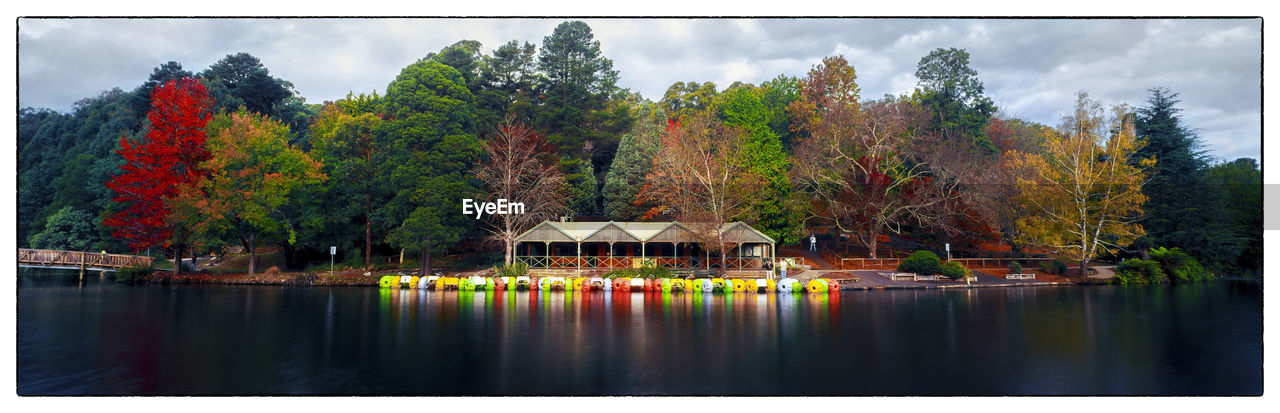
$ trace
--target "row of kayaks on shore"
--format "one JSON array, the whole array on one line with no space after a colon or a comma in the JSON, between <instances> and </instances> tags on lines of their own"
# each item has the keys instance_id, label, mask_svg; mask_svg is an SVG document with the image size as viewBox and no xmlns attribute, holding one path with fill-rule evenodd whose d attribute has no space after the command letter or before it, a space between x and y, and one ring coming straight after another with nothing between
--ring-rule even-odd
<instances>
[{"instance_id":1,"label":"row of kayaks on shore","mask_svg":"<svg viewBox=\"0 0 1280 413\"><path fill-rule=\"evenodd\" d=\"M397 276L389 275L381 278L378 285L382 288L401 288L431 290L487 291L523 290L566 291L674 292L728 293L743 292L766 293L770 292L789 293L807 291L811 293L839 292L838 281L825 279L812 279L806 285L795 279L785 278L781 280L706 278L693 279L675 278L646 279L640 278L562 277L491 277Z\"/></svg>"}]
</instances>

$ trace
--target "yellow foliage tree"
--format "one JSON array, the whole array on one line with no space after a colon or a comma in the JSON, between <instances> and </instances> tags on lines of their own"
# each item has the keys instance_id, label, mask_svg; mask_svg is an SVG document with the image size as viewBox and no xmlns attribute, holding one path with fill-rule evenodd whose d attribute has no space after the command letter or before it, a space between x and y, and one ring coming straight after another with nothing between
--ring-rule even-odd
<instances>
[{"instance_id":1,"label":"yellow foliage tree","mask_svg":"<svg viewBox=\"0 0 1280 413\"><path fill-rule=\"evenodd\" d=\"M1100 105L1081 92L1077 97L1075 110L1057 130L1043 129L1045 146L1041 153L1015 153L1005 159L1015 173L1018 198L1027 214L1018 219L1021 242L1046 248L1069 257L1079 263L1081 281L1087 276L1087 263L1102 253L1113 253L1127 246L1145 233L1138 223L1146 197L1140 192L1147 175L1144 170L1154 165L1154 160L1144 159L1134 162L1135 153L1144 143L1135 133L1132 114L1125 105L1115 106L1109 119Z\"/></svg>"}]
</instances>

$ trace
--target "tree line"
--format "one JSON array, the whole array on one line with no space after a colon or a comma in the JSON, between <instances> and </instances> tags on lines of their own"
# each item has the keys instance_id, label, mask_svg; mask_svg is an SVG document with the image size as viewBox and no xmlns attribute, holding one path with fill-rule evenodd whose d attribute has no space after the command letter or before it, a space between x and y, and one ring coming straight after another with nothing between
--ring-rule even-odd
<instances>
[{"instance_id":1,"label":"tree line","mask_svg":"<svg viewBox=\"0 0 1280 413\"><path fill-rule=\"evenodd\" d=\"M24 107L19 114L18 243L37 248L130 250L167 249L177 256L238 245L252 256L262 242L277 246L293 269L327 258L328 246L336 245L347 265L368 267L376 256L407 254L430 272L431 257L496 241L509 263L515 236L542 220L571 215L619 220L677 220L690 223L706 244L728 251L716 228L741 219L787 245L814 228L828 228L859 243L874 258L885 235L902 234L928 239L987 239L1007 244L1013 250L1048 250L1081 260L1138 254L1157 246L1180 247L1216 269L1237 272L1261 272L1261 176L1254 159L1212 163L1192 129L1181 122L1176 93L1156 87L1143 107L1105 107L1082 93L1057 128L1000 115L962 49L936 49L918 61L918 88L908 95L863 98L853 64L838 56L825 58L801 78L781 75L758 85L736 82L723 89L711 82L674 82L657 102L617 86L619 76L585 22L562 22L539 46L513 39L486 54L480 42L463 40L408 65L382 92L352 93L338 101L311 104L249 54L231 54L197 74L174 62L163 63L133 91L114 89L76 103L69 114ZM463 198L523 201L531 211L479 220L458 213Z\"/></svg>"}]
</instances>

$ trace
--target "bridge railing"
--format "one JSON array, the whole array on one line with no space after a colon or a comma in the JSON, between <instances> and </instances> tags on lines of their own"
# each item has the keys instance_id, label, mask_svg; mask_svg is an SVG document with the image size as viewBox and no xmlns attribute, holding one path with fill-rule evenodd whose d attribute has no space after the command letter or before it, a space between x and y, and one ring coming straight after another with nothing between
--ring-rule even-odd
<instances>
[{"instance_id":1,"label":"bridge railing","mask_svg":"<svg viewBox=\"0 0 1280 413\"><path fill-rule=\"evenodd\" d=\"M18 264L49 266L66 266L92 268L110 268L115 269L129 267L149 267L152 263L153 257L118 254L112 254L72 251L33 249L18 249Z\"/></svg>"}]
</instances>

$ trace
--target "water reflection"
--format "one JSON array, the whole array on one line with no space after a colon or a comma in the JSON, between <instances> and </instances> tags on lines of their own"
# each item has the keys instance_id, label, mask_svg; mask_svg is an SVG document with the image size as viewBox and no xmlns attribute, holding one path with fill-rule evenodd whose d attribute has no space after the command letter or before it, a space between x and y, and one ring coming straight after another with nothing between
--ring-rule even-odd
<instances>
[{"instance_id":1,"label":"water reflection","mask_svg":"<svg viewBox=\"0 0 1280 413\"><path fill-rule=\"evenodd\" d=\"M579 292L453 292L390 289L215 286L129 287L89 280L84 283L22 277L18 289L18 394L402 394L459 395L512 394L844 394L848 395L1151 394L1255 394L1261 392L1261 288L1222 283L1172 288L1036 288L945 291L849 291L836 295Z\"/></svg>"}]
</instances>

